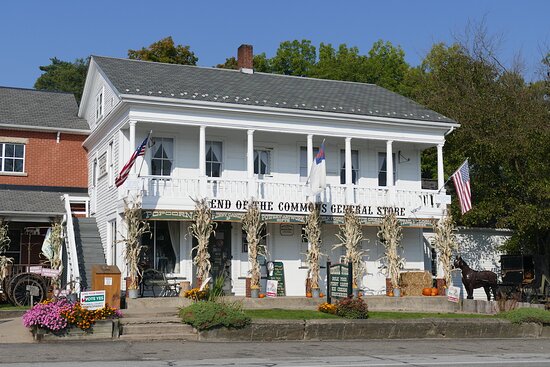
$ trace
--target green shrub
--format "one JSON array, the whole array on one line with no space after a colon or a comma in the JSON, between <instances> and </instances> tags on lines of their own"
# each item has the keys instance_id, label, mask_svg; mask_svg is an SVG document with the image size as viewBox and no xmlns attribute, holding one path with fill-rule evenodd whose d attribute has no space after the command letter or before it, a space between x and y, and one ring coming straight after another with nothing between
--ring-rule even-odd
<instances>
[{"instance_id":1,"label":"green shrub","mask_svg":"<svg viewBox=\"0 0 550 367\"><path fill-rule=\"evenodd\" d=\"M236 303L213 302L209 301L200 301L179 310L179 315L183 322L191 325L198 330L205 330L223 326L230 328L242 328L250 323L250 318L242 310L240 304Z\"/></svg>"},{"instance_id":2,"label":"green shrub","mask_svg":"<svg viewBox=\"0 0 550 367\"><path fill-rule=\"evenodd\" d=\"M539 323L550 324L550 311L542 309L534 308L520 308L513 310L509 311L498 314L498 317L506 319L514 323L526 323L530 322Z\"/></svg>"},{"instance_id":3,"label":"green shrub","mask_svg":"<svg viewBox=\"0 0 550 367\"><path fill-rule=\"evenodd\" d=\"M362 298L356 298L348 297L337 302L336 309L336 315L344 318L353 319L364 319L368 318L368 309L367 305Z\"/></svg>"}]
</instances>

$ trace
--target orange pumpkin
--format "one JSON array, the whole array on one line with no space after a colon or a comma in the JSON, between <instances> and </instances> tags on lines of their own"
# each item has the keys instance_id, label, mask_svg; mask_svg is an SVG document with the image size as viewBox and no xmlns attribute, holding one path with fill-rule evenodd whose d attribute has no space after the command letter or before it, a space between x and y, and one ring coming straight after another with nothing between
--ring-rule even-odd
<instances>
[{"instance_id":1,"label":"orange pumpkin","mask_svg":"<svg viewBox=\"0 0 550 367\"><path fill-rule=\"evenodd\" d=\"M259 294L259 298L265 298L265 294Z\"/></svg>"},{"instance_id":2,"label":"orange pumpkin","mask_svg":"<svg viewBox=\"0 0 550 367\"><path fill-rule=\"evenodd\" d=\"M326 295L323 293L321 293L319 294L320 298L322 298Z\"/></svg>"},{"instance_id":3,"label":"orange pumpkin","mask_svg":"<svg viewBox=\"0 0 550 367\"><path fill-rule=\"evenodd\" d=\"M431 288L431 296L437 296L438 294L438 289L436 288Z\"/></svg>"},{"instance_id":4,"label":"orange pumpkin","mask_svg":"<svg viewBox=\"0 0 550 367\"><path fill-rule=\"evenodd\" d=\"M389 297L393 297L394 295L393 291L389 291L388 295Z\"/></svg>"},{"instance_id":5,"label":"orange pumpkin","mask_svg":"<svg viewBox=\"0 0 550 367\"><path fill-rule=\"evenodd\" d=\"M431 290L433 289L429 288L423 288L422 293L423 296L430 296L431 294Z\"/></svg>"},{"instance_id":6,"label":"orange pumpkin","mask_svg":"<svg viewBox=\"0 0 550 367\"><path fill-rule=\"evenodd\" d=\"M308 298L312 298L312 294L313 293L309 292L307 293L306 294L307 299Z\"/></svg>"}]
</instances>

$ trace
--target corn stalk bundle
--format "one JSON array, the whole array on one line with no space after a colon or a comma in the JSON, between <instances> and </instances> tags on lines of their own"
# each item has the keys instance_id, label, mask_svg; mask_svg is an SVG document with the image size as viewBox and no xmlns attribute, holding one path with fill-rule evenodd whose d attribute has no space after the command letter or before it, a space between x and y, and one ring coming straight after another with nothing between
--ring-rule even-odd
<instances>
[{"instance_id":1,"label":"corn stalk bundle","mask_svg":"<svg viewBox=\"0 0 550 367\"><path fill-rule=\"evenodd\" d=\"M142 213L141 204L139 198L132 200L124 200L125 207L124 212L124 222L126 226L126 236L123 235L121 242L125 243L124 259L128 267L128 274L130 278L130 282L129 289L138 289L138 278L141 274L141 271L138 266L141 254L145 247L141 243L141 238L143 234L150 233L149 223L142 218Z\"/></svg>"},{"instance_id":2,"label":"corn stalk bundle","mask_svg":"<svg viewBox=\"0 0 550 367\"><path fill-rule=\"evenodd\" d=\"M64 240L63 235L63 229L62 225L60 221L54 221L51 226L51 231L49 239L52 252L52 257L50 260L51 269L62 270L62 248ZM54 285L58 285L59 280L59 276L54 279Z\"/></svg>"},{"instance_id":3,"label":"corn stalk bundle","mask_svg":"<svg viewBox=\"0 0 550 367\"><path fill-rule=\"evenodd\" d=\"M352 263L353 269L353 286L354 288L359 286L362 277L366 270L363 258L365 251L361 250L361 243L363 240L363 235L360 221L355 211L350 207L346 207L344 217L344 224L339 227L339 233L335 235L341 242L333 246L333 250L340 247L344 247L346 252L343 260L347 263Z\"/></svg>"},{"instance_id":4,"label":"corn stalk bundle","mask_svg":"<svg viewBox=\"0 0 550 367\"><path fill-rule=\"evenodd\" d=\"M404 267L405 261L400 255L399 253L402 248L401 244L402 232L401 227L399 224L395 213L390 213L385 215L379 228L377 235L385 250L384 256L380 260L384 263L386 271L386 275L390 280L393 288L399 288L399 270Z\"/></svg>"},{"instance_id":5,"label":"corn stalk bundle","mask_svg":"<svg viewBox=\"0 0 550 367\"><path fill-rule=\"evenodd\" d=\"M260 269L260 265L257 257L261 255L267 256L266 246L262 242L262 236L261 234L265 226L265 222L261 218L261 212L256 202L251 202L248 207L242 221L243 230L245 231L248 245L248 258L250 265L250 269L249 271L251 279L250 286L256 289L260 287L260 278L261 274Z\"/></svg>"},{"instance_id":6,"label":"corn stalk bundle","mask_svg":"<svg viewBox=\"0 0 550 367\"><path fill-rule=\"evenodd\" d=\"M306 220L304 229L305 233L304 237L308 242L309 246L306 255L306 259L308 266L308 279L310 279L310 284L311 288L319 288L320 272L320 258L324 255L321 251L321 230L320 207L312 204L312 208Z\"/></svg>"},{"instance_id":7,"label":"corn stalk bundle","mask_svg":"<svg viewBox=\"0 0 550 367\"><path fill-rule=\"evenodd\" d=\"M8 224L4 222L4 221L0 219L0 283L7 275L7 266L13 262L13 258L3 255L8 249L11 241L8 235Z\"/></svg>"},{"instance_id":8,"label":"corn stalk bundle","mask_svg":"<svg viewBox=\"0 0 550 367\"><path fill-rule=\"evenodd\" d=\"M455 235L456 229L451 215L447 214L434 224L435 235L432 241L433 245L439 256L439 260L444 271L447 288L451 283L451 276L453 252L457 252L459 246Z\"/></svg>"},{"instance_id":9,"label":"corn stalk bundle","mask_svg":"<svg viewBox=\"0 0 550 367\"><path fill-rule=\"evenodd\" d=\"M212 215L211 210L205 198L195 200L195 209L193 213L193 221L189 227L189 233L197 239L197 245L191 249L197 253L193 259L193 263L196 267L196 276L201 282L207 278L208 278L211 267L210 259L210 255L208 251L209 238L215 231L216 224L212 219Z\"/></svg>"}]
</instances>

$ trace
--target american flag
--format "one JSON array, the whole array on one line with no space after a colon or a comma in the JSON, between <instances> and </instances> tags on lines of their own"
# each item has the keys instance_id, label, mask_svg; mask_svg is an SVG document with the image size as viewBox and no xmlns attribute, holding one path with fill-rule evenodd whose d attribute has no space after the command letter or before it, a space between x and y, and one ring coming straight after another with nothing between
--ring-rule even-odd
<instances>
[{"instance_id":1,"label":"american flag","mask_svg":"<svg viewBox=\"0 0 550 367\"><path fill-rule=\"evenodd\" d=\"M116 187L120 186L125 182L129 175L130 171L136 160L140 156L144 156L147 146L147 141L149 140L150 134L149 134L134 152L128 162L124 166L115 180Z\"/></svg>"},{"instance_id":2,"label":"american flag","mask_svg":"<svg viewBox=\"0 0 550 367\"><path fill-rule=\"evenodd\" d=\"M472 207L469 170L468 161L467 159L455 173L451 176L453 180L458 197L461 209L462 215L469 211Z\"/></svg>"}]
</instances>

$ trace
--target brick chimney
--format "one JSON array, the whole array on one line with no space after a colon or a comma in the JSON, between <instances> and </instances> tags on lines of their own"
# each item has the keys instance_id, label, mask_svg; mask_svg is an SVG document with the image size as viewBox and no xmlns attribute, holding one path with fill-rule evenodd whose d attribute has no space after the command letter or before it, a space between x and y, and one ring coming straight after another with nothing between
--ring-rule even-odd
<instances>
[{"instance_id":1,"label":"brick chimney","mask_svg":"<svg viewBox=\"0 0 550 367\"><path fill-rule=\"evenodd\" d=\"M253 45L242 44L238 49L237 61L239 70L245 73L253 73Z\"/></svg>"}]
</instances>

